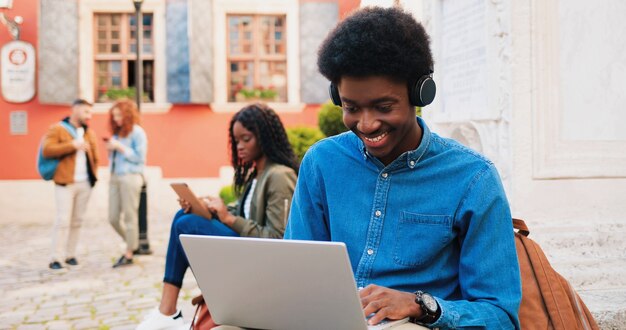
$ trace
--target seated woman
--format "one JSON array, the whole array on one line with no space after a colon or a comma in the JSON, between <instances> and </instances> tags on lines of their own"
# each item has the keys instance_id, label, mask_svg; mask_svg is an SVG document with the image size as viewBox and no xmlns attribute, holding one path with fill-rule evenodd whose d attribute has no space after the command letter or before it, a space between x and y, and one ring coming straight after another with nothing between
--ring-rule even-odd
<instances>
[{"instance_id":1,"label":"seated woman","mask_svg":"<svg viewBox=\"0 0 626 330\"><path fill-rule=\"evenodd\" d=\"M229 142L232 156L231 161L234 168L234 184L235 192L239 197L236 207L227 207L219 197L206 197L201 199L215 216L212 220L190 213L190 204L183 200L179 200L182 208L175 216L172 224L166 259L164 282L162 297L159 307L151 312L137 328L141 330L154 329L169 329L183 324L182 312L177 309L177 300L184 276L189 265L178 236L184 234L276 238L282 238L296 181L298 165L295 155L288 141L285 130L279 118L273 110L263 104L255 104L244 107L231 118L229 132Z\"/></svg>"}]
</instances>

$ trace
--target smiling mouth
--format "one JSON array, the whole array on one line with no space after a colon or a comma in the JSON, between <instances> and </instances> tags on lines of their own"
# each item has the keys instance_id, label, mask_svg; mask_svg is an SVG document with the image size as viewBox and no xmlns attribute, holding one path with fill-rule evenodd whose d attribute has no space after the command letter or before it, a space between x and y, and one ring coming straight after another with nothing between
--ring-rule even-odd
<instances>
[{"instance_id":1,"label":"smiling mouth","mask_svg":"<svg viewBox=\"0 0 626 330\"><path fill-rule=\"evenodd\" d=\"M373 137L367 137L363 136L364 139L369 142L374 143L380 142L380 141L388 135L388 132L385 132L377 136Z\"/></svg>"}]
</instances>

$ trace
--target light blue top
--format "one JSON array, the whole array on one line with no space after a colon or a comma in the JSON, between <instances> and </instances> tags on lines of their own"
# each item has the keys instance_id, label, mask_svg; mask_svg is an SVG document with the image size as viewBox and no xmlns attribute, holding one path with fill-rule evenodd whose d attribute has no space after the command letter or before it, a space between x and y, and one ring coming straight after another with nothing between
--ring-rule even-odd
<instances>
[{"instance_id":1,"label":"light blue top","mask_svg":"<svg viewBox=\"0 0 626 330\"><path fill-rule=\"evenodd\" d=\"M518 309L521 299L521 282L509 206L497 171L492 163L479 154L455 142L432 133L420 117L416 119L424 131L419 148L404 153L386 167L379 160L368 154L361 140L351 131L320 141L309 149L301 164L285 238L345 242L357 285L363 287L374 284L408 292L422 290L435 295L442 309L441 317L431 326L444 329L464 327L494 329L519 328Z\"/></svg>"},{"instance_id":2,"label":"light blue top","mask_svg":"<svg viewBox=\"0 0 626 330\"><path fill-rule=\"evenodd\" d=\"M147 137L143 128L138 125L134 125L132 131L128 136L121 138L115 134L113 138L119 141L124 147L124 152L109 152L110 166L113 168L112 173L117 175L132 174L141 174L143 173L146 160L147 148Z\"/></svg>"}]
</instances>

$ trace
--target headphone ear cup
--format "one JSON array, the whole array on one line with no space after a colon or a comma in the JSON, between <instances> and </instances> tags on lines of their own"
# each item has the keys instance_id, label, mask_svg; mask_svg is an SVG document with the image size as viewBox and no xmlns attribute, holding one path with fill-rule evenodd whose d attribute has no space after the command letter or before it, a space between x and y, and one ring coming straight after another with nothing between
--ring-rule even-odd
<instances>
[{"instance_id":1,"label":"headphone ear cup","mask_svg":"<svg viewBox=\"0 0 626 330\"><path fill-rule=\"evenodd\" d=\"M409 99L412 105L416 106L423 107L430 104L434 100L436 93L436 85L434 81L430 75L425 75L418 79L414 84L410 86L409 95Z\"/></svg>"},{"instance_id":2,"label":"headphone ear cup","mask_svg":"<svg viewBox=\"0 0 626 330\"><path fill-rule=\"evenodd\" d=\"M332 101L334 105L341 107L342 105L341 99L339 94L338 89L332 82L329 86L329 94Z\"/></svg>"}]
</instances>

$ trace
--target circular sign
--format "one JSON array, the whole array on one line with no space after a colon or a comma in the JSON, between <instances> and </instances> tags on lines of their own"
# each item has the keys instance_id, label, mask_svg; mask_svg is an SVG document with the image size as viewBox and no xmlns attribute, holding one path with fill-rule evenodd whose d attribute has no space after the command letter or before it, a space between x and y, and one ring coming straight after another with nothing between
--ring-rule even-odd
<instances>
[{"instance_id":1,"label":"circular sign","mask_svg":"<svg viewBox=\"0 0 626 330\"><path fill-rule=\"evenodd\" d=\"M17 65L21 65L25 63L27 59L27 54L24 50L20 49L15 49L9 52L9 60L12 64Z\"/></svg>"}]
</instances>

